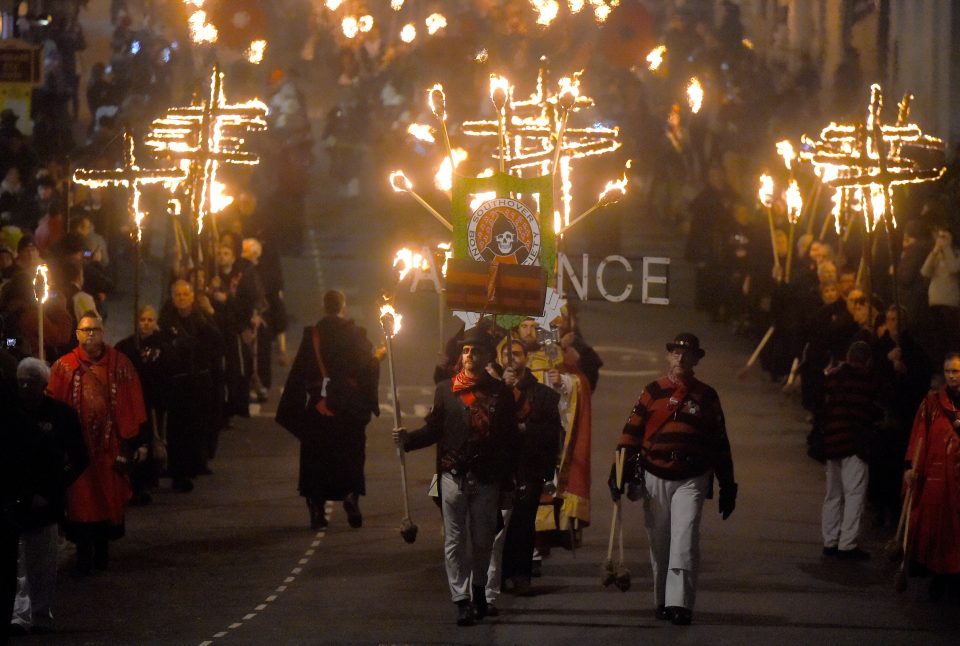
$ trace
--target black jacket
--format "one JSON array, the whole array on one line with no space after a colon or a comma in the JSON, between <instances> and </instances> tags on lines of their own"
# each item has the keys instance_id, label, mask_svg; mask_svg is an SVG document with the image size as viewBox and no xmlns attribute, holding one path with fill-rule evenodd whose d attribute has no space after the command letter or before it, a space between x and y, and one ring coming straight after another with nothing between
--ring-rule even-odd
<instances>
[{"instance_id":1,"label":"black jacket","mask_svg":"<svg viewBox=\"0 0 960 646\"><path fill-rule=\"evenodd\" d=\"M518 457L517 472L517 482L540 483L553 477L564 435L559 409L560 394L553 389L540 383L528 370L514 387L520 396L516 401L519 421L518 427L520 439L521 450Z\"/></svg>"},{"instance_id":2,"label":"black jacket","mask_svg":"<svg viewBox=\"0 0 960 646\"><path fill-rule=\"evenodd\" d=\"M426 417L424 427L408 432L404 449L410 451L437 444L437 472L449 471L464 474L471 472L483 482L506 484L514 473L520 445L515 402L512 390L500 381L484 375L475 388L478 393L478 403L490 418L489 433L481 437L470 423L471 410L452 389L452 380L447 380L437 385L433 407Z\"/></svg>"}]
</instances>

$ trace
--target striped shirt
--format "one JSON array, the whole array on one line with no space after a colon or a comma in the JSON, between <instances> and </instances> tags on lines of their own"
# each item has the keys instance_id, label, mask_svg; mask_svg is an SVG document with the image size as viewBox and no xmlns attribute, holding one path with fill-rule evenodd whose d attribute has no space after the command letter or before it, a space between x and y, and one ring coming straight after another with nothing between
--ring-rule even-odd
<instances>
[{"instance_id":1,"label":"striped shirt","mask_svg":"<svg viewBox=\"0 0 960 646\"><path fill-rule=\"evenodd\" d=\"M641 463L646 470L658 477L669 480L693 478L713 470L722 486L734 483L732 457L719 398L715 390L692 377L686 382L674 382L667 377L662 377L645 387L627 419L619 442L620 446L639 448Z\"/></svg>"},{"instance_id":2,"label":"striped shirt","mask_svg":"<svg viewBox=\"0 0 960 646\"><path fill-rule=\"evenodd\" d=\"M819 418L820 428L823 434L824 456L828 459L840 459L861 453L863 448L867 446L867 441L881 413L875 402L878 390L878 384L872 372L866 368L860 368L847 363L843 363L827 373L824 388L824 401Z\"/></svg>"}]
</instances>

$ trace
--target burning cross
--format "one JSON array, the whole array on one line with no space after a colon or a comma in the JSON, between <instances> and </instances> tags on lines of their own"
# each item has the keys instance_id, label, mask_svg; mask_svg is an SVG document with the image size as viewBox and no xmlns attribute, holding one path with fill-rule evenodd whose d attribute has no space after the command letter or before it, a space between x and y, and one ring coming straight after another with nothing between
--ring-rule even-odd
<instances>
[{"instance_id":1,"label":"burning cross","mask_svg":"<svg viewBox=\"0 0 960 646\"><path fill-rule=\"evenodd\" d=\"M115 170L77 169L72 177L75 183L95 188L104 187L122 187L126 189L128 214L136 226L136 241L139 245L142 238L142 220L144 215L140 210L141 187L144 185L161 184L171 187L185 179L185 173L177 168L153 169L143 169L138 165L134 148L134 139L128 130L123 133L124 146L122 167Z\"/></svg>"},{"instance_id":2,"label":"burning cross","mask_svg":"<svg viewBox=\"0 0 960 646\"><path fill-rule=\"evenodd\" d=\"M526 168L539 168L546 174L555 155L556 141L561 120L560 95L547 87L547 61L542 57L535 92L526 100L514 100L512 88L505 106L507 152L506 169L519 171ZM560 168L564 209L564 225L569 224L572 202L570 172L570 164L573 159L610 153L620 148L619 128L600 127L564 128L560 154ZM465 121L462 125L463 133L469 136L498 137L498 120ZM577 94L570 111L594 106L594 99ZM572 82L576 87L579 83L579 75L574 75Z\"/></svg>"},{"instance_id":3,"label":"burning cross","mask_svg":"<svg viewBox=\"0 0 960 646\"><path fill-rule=\"evenodd\" d=\"M895 125L883 125L881 118L883 104L881 87L875 83L871 88L871 98L866 124L842 125L832 123L821 132L820 141L814 142L812 151L803 153L803 157L812 162L826 185L846 192L854 188L862 195L867 214L868 231L876 226L876 211L880 210L889 232L896 227L893 211L891 188L896 185L933 181L940 178L945 171L943 163L925 167L921 161L903 155L906 148L923 149L942 153L944 146L943 140L923 134L918 125L907 123L912 96L907 94L899 105L898 117Z\"/></svg>"},{"instance_id":4,"label":"burning cross","mask_svg":"<svg viewBox=\"0 0 960 646\"><path fill-rule=\"evenodd\" d=\"M238 104L227 104L223 88L224 78L217 64L211 74L205 97L191 106L170 108L163 117L154 120L146 143L157 151L189 165L188 182L190 189L192 210L200 233L206 214L218 212L225 204L218 202L220 186L215 179L220 163L254 165L259 164L259 156L244 149L246 133L266 129L267 105L256 99Z\"/></svg>"}]
</instances>

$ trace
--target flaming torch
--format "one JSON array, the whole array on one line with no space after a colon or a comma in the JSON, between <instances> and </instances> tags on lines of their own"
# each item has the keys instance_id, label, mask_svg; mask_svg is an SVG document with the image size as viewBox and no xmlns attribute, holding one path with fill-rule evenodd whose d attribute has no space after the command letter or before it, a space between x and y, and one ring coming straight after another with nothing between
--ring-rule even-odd
<instances>
[{"instance_id":1,"label":"flaming torch","mask_svg":"<svg viewBox=\"0 0 960 646\"><path fill-rule=\"evenodd\" d=\"M505 174L505 107L509 93L509 82L505 77L498 75L490 74L490 98L497 111L499 150L500 172Z\"/></svg>"},{"instance_id":2,"label":"flaming torch","mask_svg":"<svg viewBox=\"0 0 960 646\"><path fill-rule=\"evenodd\" d=\"M765 173L760 176L760 187L758 191L758 199L765 209L767 216L773 256L775 275L779 275L780 263L776 248L775 226L773 219L772 207L774 190L774 185L772 177Z\"/></svg>"},{"instance_id":3,"label":"flaming torch","mask_svg":"<svg viewBox=\"0 0 960 646\"><path fill-rule=\"evenodd\" d=\"M393 337L399 332L401 325L401 315L388 303L380 307L380 322L384 333L387 351L390 379L393 401L395 428L400 428L402 422L400 406L398 396L392 347ZM410 519L409 498L408 493L404 449L398 446L397 450L400 466L404 513L404 517L401 522L400 533L405 542L412 543L416 540L418 529L417 525Z\"/></svg>"},{"instance_id":4,"label":"flaming torch","mask_svg":"<svg viewBox=\"0 0 960 646\"><path fill-rule=\"evenodd\" d=\"M651 71L657 71L661 66L663 62L665 52L666 54L667 49L665 45L660 45L655 48L647 55L646 60L648 64L648 69Z\"/></svg>"},{"instance_id":5,"label":"flaming torch","mask_svg":"<svg viewBox=\"0 0 960 646\"><path fill-rule=\"evenodd\" d=\"M50 295L48 269L47 265L44 263L37 266L33 283L38 309L38 343L39 349L38 356L41 361L45 361L44 332L44 310L43 306L47 301Z\"/></svg>"},{"instance_id":6,"label":"flaming torch","mask_svg":"<svg viewBox=\"0 0 960 646\"><path fill-rule=\"evenodd\" d=\"M448 158L450 159L451 170L456 167L456 165L446 125L446 107L445 94L441 84L437 83L428 91L428 102L432 113L439 122Z\"/></svg>"},{"instance_id":7,"label":"flaming torch","mask_svg":"<svg viewBox=\"0 0 960 646\"><path fill-rule=\"evenodd\" d=\"M445 219L438 211L431 206L419 195L413 189L413 185L403 172L398 170L391 173L389 180L392 187L396 192L404 192L410 195L442 224L449 230L453 230L452 224Z\"/></svg>"},{"instance_id":8,"label":"flaming torch","mask_svg":"<svg viewBox=\"0 0 960 646\"><path fill-rule=\"evenodd\" d=\"M566 129L569 114L576 102L579 96L579 82L575 75L574 78L566 77L561 78L559 82L560 89L557 99L557 104L560 111L560 122L556 140L552 170L553 175L555 175L559 166L564 134Z\"/></svg>"},{"instance_id":9,"label":"flaming torch","mask_svg":"<svg viewBox=\"0 0 960 646\"><path fill-rule=\"evenodd\" d=\"M793 250L796 225L799 219L803 206L803 199L797 182L794 178L790 183L785 193L785 197L787 205L787 215L789 223L789 238L784 281L789 284L790 279Z\"/></svg>"},{"instance_id":10,"label":"flaming torch","mask_svg":"<svg viewBox=\"0 0 960 646\"><path fill-rule=\"evenodd\" d=\"M599 196L598 201L583 213L572 220L567 224L558 230L558 234L562 235L567 233L572 227L593 213L600 209L618 202L625 196L628 180L625 173L621 179L613 181L608 181L604 189ZM631 167L628 160L627 168ZM559 223L555 222L555 226Z\"/></svg>"},{"instance_id":11,"label":"flaming torch","mask_svg":"<svg viewBox=\"0 0 960 646\"><path fill-rule=\"evenodd\" d=\"M687 92L688 104L693 114L697 114L701 109L703 103L704 95L703 87L698 78L694 77L690 79L687 88Z\"/></svg>"}]
</instances>

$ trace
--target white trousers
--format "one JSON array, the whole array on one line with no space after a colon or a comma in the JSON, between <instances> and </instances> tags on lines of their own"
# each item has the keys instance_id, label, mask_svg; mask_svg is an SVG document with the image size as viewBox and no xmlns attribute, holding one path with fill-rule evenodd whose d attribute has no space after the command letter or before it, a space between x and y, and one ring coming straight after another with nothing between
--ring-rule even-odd
<instances>
[{"instance_id":1,"label":"white trousers","mask_svg":"<svg viewBox=\"0 0 960 646\"><path fill-rule=\"evenodd\" d=\"M856 548L861 516L864 504L869 476L869 466L856 455L844 458L827 460L825 468L826 474L826 492L822 509L822 534L824 546L829 548L836 547L842 550L850 550Z\"/></svg>"},{"instance_id":2,"label":"white trousers","mask_svg":"<svg viewBox=\"0 0 960 646\"><path fill-rule=\"evenodd\" d=\"M52 607L56 585L58 561L59 535L57 523L39 528L28 530L22 533L19 546L17 592L11 622L29 628L35 625L49 624L52 617Z\"/></svg>"},{"instance_id":3,"label":"white trousers","mask_svg":"<svg viewBox=\"0 0 960 646\"><path fill-rule=\"evenodd\" d=\"M496 531L499 495L499 485L481 483L470 474L464 477L456 477L445 471L441 477L441 493L444 533L445 566L452 599L455 602L471 598L471 585L485 588L492 545Z\"/></svg>"},{"instance_id":4,"label":"white trousers","mask_svg":"<svg viewBox=\"0 0 960 646\"><path fill-rule=\"evenodd\" d=\"M692 609L694 605L700 557L699 548L699 531L703 501L709 490L710 474L683 480L664 480L646 472L645 481L650 498L644 500L645 519L654 583L654 601L657 606L671 606Z\"/></svg>"},{"instance_id":5,"label":"white trousers","mask_svg":"<svg viewBox=\"0 0 960 646\"><path fill-rule=\"evenodd\" d=\"M501 514L503 521L503 528L496 533L493 543L487 575L486 590L485 596L488 603L494 603L501 593L502 581L502 573L503 553L508 526L514 509L501 509L499 513Z\"/></svg>"}]
</instances>

